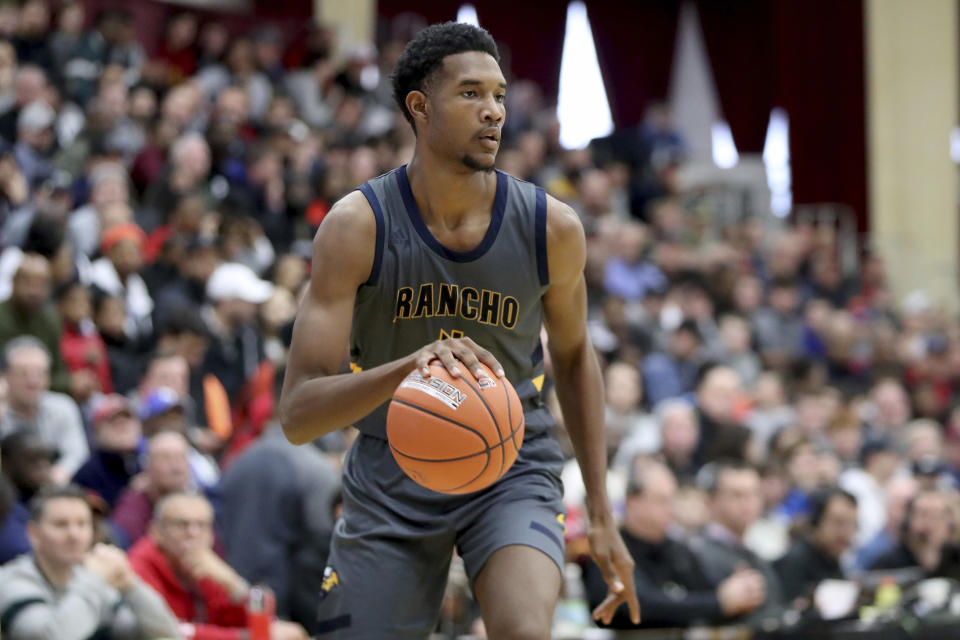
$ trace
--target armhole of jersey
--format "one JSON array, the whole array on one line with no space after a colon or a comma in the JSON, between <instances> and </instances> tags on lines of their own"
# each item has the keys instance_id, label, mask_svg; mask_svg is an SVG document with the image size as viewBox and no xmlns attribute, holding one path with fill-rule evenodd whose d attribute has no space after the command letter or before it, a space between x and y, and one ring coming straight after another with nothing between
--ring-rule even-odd
<instances>
[{"instance_id":1,"label":"armhole of jersey","mask_svg":"<svg viewBox=\"0 0 960 640\"><path fill-rule=\"evenodd\" d=\"M373 285L378 278L381 266L384 247L384 243L385 233L383 212L378 198L369 183L365 183L358 188L365 197L370 205L375 217L376 223L376 237L375 254L373 264L370 275L365 284L368 285Z\"/></svg>"},{"instance_id":2,"label":"armhole of jersey","mask_svg":"<svg viewBox=\"0 0 960 640\"><path fill-rule=\"evenodd\" d=\"M549 285L549 278L546 230L547 217L546 210L546 195L544 189L537 187L535 200L536 204L535 209L535 238L538 276L541 286L545 286Z\"/></svg>"}]
</instances>

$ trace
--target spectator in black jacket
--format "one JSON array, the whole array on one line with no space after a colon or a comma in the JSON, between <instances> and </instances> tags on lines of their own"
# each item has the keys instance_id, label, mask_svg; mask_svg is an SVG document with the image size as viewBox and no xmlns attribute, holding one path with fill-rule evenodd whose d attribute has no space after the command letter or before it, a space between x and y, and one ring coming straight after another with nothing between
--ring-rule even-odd
<instances>
[{"instance_id":1,"label":"spectator in black jacket","mask_svg":"<svg viewBox=\"0 0 960 640\"><path fill-rule=\"evenodd\" d=\"M628 486L625 524L622 534L628 549L636 562L635 579L638 599L642 604L642 621L638 627L631 622L626 605L620 606L609 626L618 629L637 628L687 627L697 623L720 624L757 608L766 598L763 577L753 569L741 569L716 586L709 581L696 555L684 544L669 537L674 518L674 500L678 487L671 471L660 462L644 461L633 465ZM591 608L596 606L605 598L607 587L598 567L591 562L585 567L584 580Z\"/></svg>"},{"instance_id":2,"label":"spectator in black jacket","mask_svg":"<svg viewBox=\"0 0 960 640\"><path fill-rule=\"evenodd\" d=\"M700 536L694 539L691 544L703 565L706 575L714 584L718 584L742 567L754 569L763 576L766 598L761 607L751 612L746 621L750 624L762 625L766 620L778 618L782 605L779 579L772 566L743 544L748 529L762 516L763 504L760 476L756 469L742 462L720 461L709 465L702 470L703 485L709 496L709 506L711 518Z\"/></svg>"},{"instance_id":3,"label":"spectator in black jacket","mask_svg":"<svg viewBox=\"0 0 960 640\"><path fill-rule=\"evenodd\" d=\"M900 543L877 560L872 569L895 569L921 567L932 576L945 576L956 577L960 569L950 566L956 562L955 553L948 545L954 526L949 499L943 490L921 490L908 504L903 526Z\"/></svg>"},{"instance_id":4,"label":"spectator in black jacket","mask_svg":"<svg viewBox=\"0 0 960 640\"><path fill-rule=\"evenodd\" d=\"M94 406L92 422L94 447L90 457L74 476L73 482L81 487L95 491L112 509L133 476L140 472L137 449L141 436L141 424L126 398L117 394L111 394L100 398Z\"/></svg>"},{"instance_id":5,"label":"spectator in black jacket","mask_svg":"<svg viewBox=\"0 0 960 640\"><path fill-rule=\"evenodd\" d=\"M785 555L773 564L779 576L785 601L789 603L799 597L808 596L823 579L842 579L844 574L840 564L840 557L852 544L857 528L857 502L853 495L839 488L835 488L814 495L810 521L811 532L796 541Z\"/></svg>"}]
</instances>

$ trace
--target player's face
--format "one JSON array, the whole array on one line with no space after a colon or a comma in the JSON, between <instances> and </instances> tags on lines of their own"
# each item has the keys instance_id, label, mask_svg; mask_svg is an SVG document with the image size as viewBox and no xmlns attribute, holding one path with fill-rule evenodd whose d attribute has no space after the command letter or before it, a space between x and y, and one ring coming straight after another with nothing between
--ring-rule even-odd
<instances>
[{"instance_id":1,"label":"player's face","mask_svg":"<svg viewBox=\"0 0 960 640\"><path fill-rule=\"evenodd\" d=\"M468 168L477 171L493 171L505 117L505 100L506 82L497 62L489 54L481 52L465 52L448 56L444 60L443 67L429 93L430 116L427 129L428 141L432 147L452 156Z\"/></svg>"}]
</instances>

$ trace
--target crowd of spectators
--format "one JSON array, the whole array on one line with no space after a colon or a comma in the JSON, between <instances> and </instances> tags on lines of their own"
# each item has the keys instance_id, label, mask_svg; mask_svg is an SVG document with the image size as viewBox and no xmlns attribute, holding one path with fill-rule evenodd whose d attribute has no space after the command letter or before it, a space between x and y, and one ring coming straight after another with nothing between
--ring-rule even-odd
<instances>
[{"instance_id":1,"label":"crowd of spectators","mask_svg":"<svg viewBox=\"0 0 960 640\"><path fill-rule=\"evenodd\" d=\"M332 203L358 185L411 159L414 137L391 97L389 73L405 42L421 23L408 15L388 25L378 48L356 46L339 59L333 29L310 26L295 51L289 35L266 23L242 34L188 12L171 16L159 47L147 51L122 8L88 15L82 2L0 1L0 449L0 617L9 637L75 637L44 625L49 607L71 612L78 625L116 626L120 635L139 623L143 637L241 638L250 584L265 583L276 593L275 639L307 637L337 508L339 465L353 434L345 430L298 449L286 443L273 415L299 295L308 276L312 237ZM681 186L686 147L663 104L651 104L646 119L582 150L562 150L551 96L505 70L510 81L499 169L540 185L578 212L588 236L589 331L604 369L611 494L636 565L645 627L735 622L762 625L788 607L802 608L819 579L914 565L929 575L956 576L960 510L960 323L934 306L922 291L894 301L881 256L864 251L854 272L842 270L836 230L801 221L777 225L762 212L744 211L720 226L710 194ZM568 560L582 566L588 601L599 602L606 587L587 557L582 486L572 454L566 484ZM544 394L563 428L557 401L548 380Z\"/></svg>"}]
</instances>

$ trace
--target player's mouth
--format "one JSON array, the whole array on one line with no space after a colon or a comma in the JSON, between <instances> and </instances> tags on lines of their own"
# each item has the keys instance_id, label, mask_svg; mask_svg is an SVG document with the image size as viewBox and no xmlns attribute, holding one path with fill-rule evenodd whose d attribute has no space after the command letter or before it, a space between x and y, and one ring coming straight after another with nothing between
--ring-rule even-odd
<instances>
[{"instance_id":1,"label":"player's mouth","mask_svg":"<svg viewBox=\"0 0 960 640\"><path fill-rule=\"evenodd\" d=\"M482 144L489 149L494 150L498 149L500 138L500 134L499 130L486 130L479 138Z\"/></svg>"}]
</instances>

